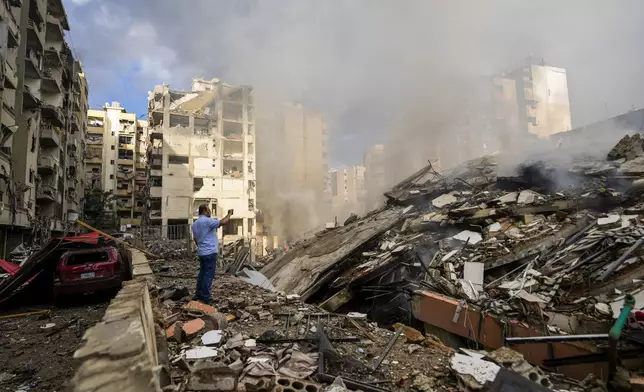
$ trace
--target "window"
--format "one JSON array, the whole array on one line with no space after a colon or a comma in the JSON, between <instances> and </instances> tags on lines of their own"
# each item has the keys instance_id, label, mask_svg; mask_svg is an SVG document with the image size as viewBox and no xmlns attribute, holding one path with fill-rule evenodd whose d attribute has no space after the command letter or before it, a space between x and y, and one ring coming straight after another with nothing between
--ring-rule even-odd
<instances>
[{"instance_id":1,"label":"window","mask_svg":"<svg viewBox=\"0 0 644 392\"><path fill-rule=\"evenodd\" d=\"M36 148L36 136L34 135L32 135L31 152L35 152Z\"/></svg>"},{"instance_id":2,"label":"window","mask_svg":"<svg viewBox=\"0 0 644 392\"><path fill-rule=\"evenodd\" d=\"M32 169L30 169L29 174L29 182L32 183L34 182L34 170Z\"/></svg>"},{"instance_id":3,"label":"window","mask_svg":"<svg viewBox=\"0 0 644 392\"><path fill-rule=\"evenodd\" d=\"M198 191L204 186L204 182L203 178L195 177L193 180L193 191Z\"/></svg>"},{"instance_id":4,"label":"window","mask_svg":"<svg viewBox=\"0 0 644 392\"><path fill-rule=\"evenodd\" d=\"M112 145L111 148L111 150L115 150L115 145Z\"/></svg>"},{"instance_id":5,"label":"window","mask_svg":"<svg viewBox=\"0 0 644 392\"><path fill-rule=\"evenodd\" d=\"M168 158L168 163L171 164L188 164L189 162L189 157L187 156L169 155Z\"/></svg>"},{"instance_id":6,"label":"window","mask_svg":"<svg viewBox=\"0 0 644 392\"><path fill-rule=\"evenodd\" d=\"M110 160L110 164L113 165L114 165L115 161L114 160Z\"/></svg>"},{"instance_id":7,"label":"window","mask_svg":"<svg viewBox=\"0 0 644 392\"><path fill-rule=\"evenodd\" d=\"M114 175L112 173L110 176L110 179L114 179Z\"/></svg>"}]
</instances>

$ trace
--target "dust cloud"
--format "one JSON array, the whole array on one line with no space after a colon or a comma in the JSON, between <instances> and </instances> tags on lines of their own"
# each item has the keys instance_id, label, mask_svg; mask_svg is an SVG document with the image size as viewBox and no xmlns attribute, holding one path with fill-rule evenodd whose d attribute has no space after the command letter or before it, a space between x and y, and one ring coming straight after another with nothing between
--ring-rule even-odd
<instances>
[{"instance_id":1,"label":"dust cloud","mask_svg":"<svg viewBox=\"0 0 644 392\"><path fill-rule=\"evenodd\" d=\"M329 131L329 166L360 164L365 150L375 143L386 143L389 158L390 184L407 176L443 149L459 160L465 158L446 137L463 117L462 102L469 100L471 82L480 76L497 74L523 65L528 56L567 70L573 128L624 112L633 106L643 106L644 60L640 39L644 34L644 1L583 0L526 2L509 0L468 1L410 0L406 1L361 0L307 1L298 0L216 1L196 1L178 3L174 0L156 0L153 7L130 4L139 22L154 25L158 38L158 44L173 51L174 64L181 64L171 76L183 86L192 76L219 77L231 83L253 85L258 112L270 115L284 102L301 102L304 106L325 116ZM520 145L513 145L520 156L537 148L538 143L527 137ZM280 160L280 153L271 153L271 159Z\"/></svg>"}]
</instances>

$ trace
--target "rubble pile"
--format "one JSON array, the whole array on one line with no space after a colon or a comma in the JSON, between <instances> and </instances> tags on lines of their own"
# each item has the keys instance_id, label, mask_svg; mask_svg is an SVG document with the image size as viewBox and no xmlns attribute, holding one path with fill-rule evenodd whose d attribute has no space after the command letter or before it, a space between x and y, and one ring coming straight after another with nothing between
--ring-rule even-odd
<instances>
[{"instance_id":1,"label":"rubble pile","mask_svg":"<svg viewBox=\"0 0 644 392\"><path fill-rule=\"evenodd\" d=\"M166 259L184 259L187 255L191 255L192 251L189 243L189 239L172 240L160 238L145 240L145 246L152 254L160 255Z\"/></svg>"},{"instance_id":2,"label":"rubble pile","mask_svg":"<svg viewBox=\"0 0 644 392\"><path fill-rule=\"evenodd\" d=\"M613 160L569 157L566 162L542 159L521 163L512 175L501 175L500 157L490 156L468 162L451 172L439 173L430 164L386 193L388 205L344 227L329 230L296 245L287 253L261 270L279 290L297 293L331 311L364 311L374 320L386 324L409 318L409 297L414 290L429 290L478 305L483 311L513 319L543 320L542 311L567 312L609 320L617 316L626 292L638 294L644 286L634 278L644 266L641 262L644 227L641 220L644 209L639 190L644 183L644 159L641 139L637 136L623 138L608 156ZM356 240L357 234L368 229L377 220L368 236ZM338 242L339 235L348 240ZM294 265L305 272L295 271Z\"/></svg>"},{"instance_id":3,"label":"rubble pile","mask_svg":"<svg viewBox=\"0 0 644 392\"><path fill-rule=\"evenodd\" d=\"M193 301L184 289L166 279L161 280L167 287L158 291L162 304L156 318L168 338L169 376L177 390L269 390L276 386L286 387L290 384L312 385L320 391L337 377L341 377L348 386L362 383L372 387L371 391L394 390L406 390L423 381L428 388L419 390L448 390L456 385L448 364L454 351L433 337L426 337L420 332L410 327L404 327L404 332L397 335L368 321L365 314L352 313L347 315L327 313L315 306L302 303L297 295L286 295L267 291L229 275L217 276L213 293L216 303L210 306ZM391 341L394 346L385 350Z\"/></svg>"},{"instance_id":4,"label":"rubble pile","mask_svg":"<svg viewBox=\"0 0 644 392\"><path fill-rule=\"evenodd\" d=\"M527 363L518 352L505 348L491 352L462 349L456 351L434 336L397 322L391 330L380 328L363 313L352 312L345 314L329 313L314 305L303 303L298 295L272 292L250 284L230 275L221 275L216 278L213 295L215 302L212 306L192 301L186 287L162 275L158 282L165 287L157 289L158 306L155 319L167 338L167 344L160 343L160 359L167 359L162 375L168 385L164 390L216 391L303 390L309 391L356 390L371 392L402 391L475 391L499 382L517 383L516 377L523 379L527 389L536 383L552 390L571 391L604 391L604 384L590 376L589 381L578 382L555 373L548 373ZM171 262L171 269L179 269L175 262Z\"/></svg>"}]
</instances>

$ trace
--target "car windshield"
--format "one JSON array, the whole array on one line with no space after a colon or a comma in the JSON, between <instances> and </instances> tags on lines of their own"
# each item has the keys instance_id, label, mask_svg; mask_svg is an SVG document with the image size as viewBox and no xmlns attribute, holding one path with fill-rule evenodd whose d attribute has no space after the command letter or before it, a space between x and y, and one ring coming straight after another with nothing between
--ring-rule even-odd
<instances>
[{"instance_id":1,"label":"car windshield","mask_svg":"<svg viewBox=\"0 0 644 392\"><path fill-rule=\"evenodd\" d=\"M67 257L66 265L69 266L100 263L109 261L109 256L107 251L101 251L99 252L84 253L76 254L72 254Z\"/></svg>"}]
</instances>

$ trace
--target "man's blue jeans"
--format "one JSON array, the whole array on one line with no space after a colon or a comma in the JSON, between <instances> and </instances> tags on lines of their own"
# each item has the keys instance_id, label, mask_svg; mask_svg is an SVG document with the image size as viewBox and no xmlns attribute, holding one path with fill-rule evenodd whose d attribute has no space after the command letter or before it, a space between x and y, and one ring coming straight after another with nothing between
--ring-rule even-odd
<instances>
[{"instance_id":1,"label":"man's blue jeans","mask_svg":"<svg viewBox=\"0 0 644 392\"><path fill-rule=\"evenodd\" d=\"M203 301L212 301L211 290L211 286L215 275L217 256L217 252L209 255L199 256L200 264L200 268L197 279L196 296Z\"/></svg>"}]
</instances>

